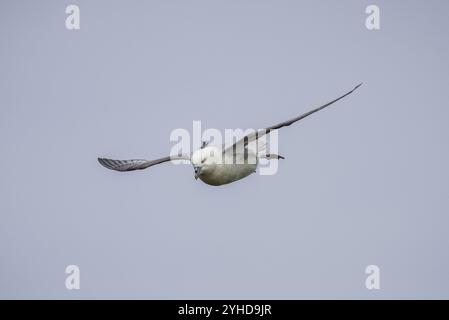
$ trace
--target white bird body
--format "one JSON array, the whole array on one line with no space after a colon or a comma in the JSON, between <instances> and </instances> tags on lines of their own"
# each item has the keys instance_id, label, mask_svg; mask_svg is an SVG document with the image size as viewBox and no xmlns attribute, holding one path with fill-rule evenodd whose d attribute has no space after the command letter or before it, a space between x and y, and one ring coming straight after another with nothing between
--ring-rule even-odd
<instances>
[{"instance_id":1,"label":"white bird body","mask_svg":"<svg viewBox=\"0 0 449 320\"><path fill-rule=\"evenodd\" d=\"M104 158L98 158L99 163L109 169L119 171L128 171L145 169L154 165L172 160L185 159L191 162L195 171L195 179L199 179L210 185L217 186L227 184L239 180L248 176L255 171L259 162L259 158L263 157L267 159L283 159L283 157L275 154L261 154L259 150L252 150L250 147L250 142L256 142L260 138L274 130L288 126L310 115L327 107L354 92L362 84L359 84L350 91L343 95L321 106L291 119L249 134L245 136L231 146L226 148L225 147L205 146L189 155L181 155L176 157L170 156L150 161L141 159L125 160L115 160Z\"/></svg>"},{"instance_id":2,"label":"white bird body","mask_svg":"<svg viewBox=\"0 0 449 320\"><path fill-rule=\"evenodd\" d=\"M208 146L194 152L191 158L192 165L194 166L195 172L195 178L198 178L207 184L217 186L230 183L242 179L255 172L258 164L258 156L253 150L247 150L247 156L245 162L245 154L237 153L234 159L232 152L225 152L220 148L213 146Z\"/></svg>"}]
</instances>

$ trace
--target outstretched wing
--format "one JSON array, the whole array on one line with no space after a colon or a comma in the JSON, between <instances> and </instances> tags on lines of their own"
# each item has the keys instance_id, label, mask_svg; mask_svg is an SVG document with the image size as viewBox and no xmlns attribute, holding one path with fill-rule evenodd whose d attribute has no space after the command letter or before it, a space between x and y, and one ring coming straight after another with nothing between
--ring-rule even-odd
<instances>
[{"instance_id":1,"label":"outstretched wing","mask_svg":"<svg viewBox=\"0 0 449 320\"><path fill-rule=\"evenodd\" d=\"M270 133L270 131L278 129L284 127L289 126L294 123L309 116L314 113L323 109L331 105L349 95L362 85L362 83L358 84L360 85L355 86L352 90L337 98L323 105L312 110L302 114L289 120L285 121L269 127L255 131L247 135L224 150L224 153L234 150L240 150L241 147L246 148L249 143L260 138L265 135Z\"/></svg>"},{"instance_id":2,"label":"outstretched wing","mask_svg":"<svg viewBox=\"0 0 449 320\"><path fill-rule=\"evenodd\" d=\"M190 156L178 156L174 157L168 156L159 159L153 160L136 159L130 160L117 160L102 158L98 158L99 163L103 166L109 169L123 172L126 171L141 170L162 163L173 160L190 160Z\"/></svg>"}]
</instances>

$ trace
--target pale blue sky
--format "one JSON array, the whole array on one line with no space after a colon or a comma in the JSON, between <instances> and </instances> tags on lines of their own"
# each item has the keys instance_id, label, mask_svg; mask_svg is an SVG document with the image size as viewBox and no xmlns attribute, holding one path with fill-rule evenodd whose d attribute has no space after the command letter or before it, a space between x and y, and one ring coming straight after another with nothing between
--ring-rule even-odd
<instances>
[{"instance_id":1,"label":"pale blue sky","mask_svg":"<svg viewBox=\"0 0 449 320\"><path fill-rule=\"evenodd\" d=\"M0 2L0 196L0 298L443 298L449 298L448 214L449 210L448 92L448 1L275 1L271 0L215 1L5 1ZM286 157L275 176L255 176L217 189L194 180L191 167L166 164L145 171L123 174L106 170L96 162L97 155L119 158L155 158L169 154L169 133L176 128L191 128L193 120L201 120L205 128L259 128L282 121L338 96L363 80L364 85L357 93L330 108L280 132L280 154ZM375 3L381 8L381 31L368 31L365 27L365 6ZM381 291L368 291L364 286L366 265L377 264L381 270ZM65 6L76 3L81 8L81 30L65 30ZM66 291L64 269L71 263L81 268L81 290Z\"/></svg>"}]
</instances>

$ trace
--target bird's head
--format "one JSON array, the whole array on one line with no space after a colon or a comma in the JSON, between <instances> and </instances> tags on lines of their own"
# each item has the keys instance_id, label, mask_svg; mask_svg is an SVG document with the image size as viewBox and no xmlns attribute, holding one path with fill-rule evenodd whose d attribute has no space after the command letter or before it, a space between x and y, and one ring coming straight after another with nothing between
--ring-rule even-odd
<instances>
[{"instance_id":1,"label":"bird's head","mask_svg":"<svg viewBox=\"0 0 449 320\"><path fill-rule=\"evenodd\" d=\"M214 168L221 156L221 152L218 148L210 146L211 147L207 146L198 150L194 152L191 158L191 162L195 171L195 180L202 175L210 173Z\"/></svg>"}]
</instances>

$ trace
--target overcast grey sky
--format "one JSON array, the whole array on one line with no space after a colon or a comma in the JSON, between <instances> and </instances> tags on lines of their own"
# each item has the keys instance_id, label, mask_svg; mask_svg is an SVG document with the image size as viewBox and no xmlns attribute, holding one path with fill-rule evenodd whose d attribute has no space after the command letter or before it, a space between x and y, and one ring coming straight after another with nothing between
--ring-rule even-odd
<instances>
[{"instance_id":1,"label":"overcast grey sky","mask_svg":"<svg viewBox=\"0 0 449 320\"><path fill-rule=\"evenodd\" d=\"M449 178L449 120L448 1L276 1L272 0L210 1L0 1L0 11L0 298L325 298L449 298ZM193 120L201 120L204 128L260 128L280 122L339 96L363 80L360 90L330 108L279 132L280 154L286 157L275 176L254 176L223 187L212 187L194 179L192 167L167 164L125 174L106 170L95 161L98 156L117 158L156 158L170 153L169 133L176 128L191 129ZM65 7L76 3L81 9L81 30L70 31L65 28ZM380 6L381 30L370 31L365 28L365 7L371 3ZM381 290L365 289L365 266L373 264L381 267ZM77 264L81 271L81 290L65 289L65 266Z\"/></svg>"}]
</instances>

